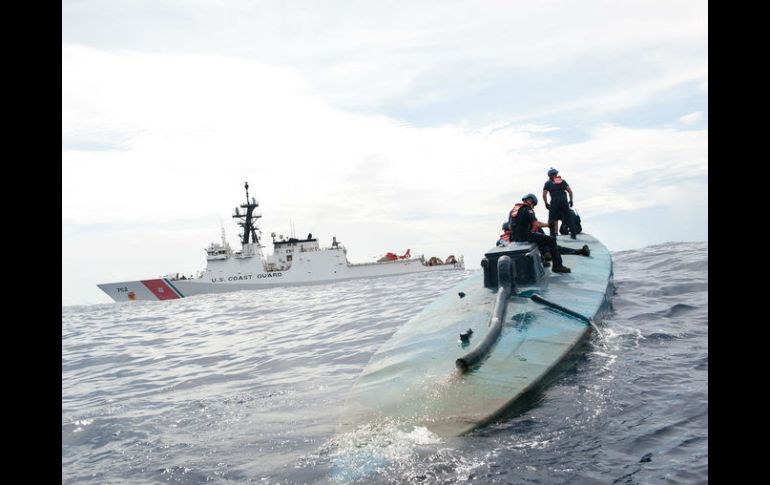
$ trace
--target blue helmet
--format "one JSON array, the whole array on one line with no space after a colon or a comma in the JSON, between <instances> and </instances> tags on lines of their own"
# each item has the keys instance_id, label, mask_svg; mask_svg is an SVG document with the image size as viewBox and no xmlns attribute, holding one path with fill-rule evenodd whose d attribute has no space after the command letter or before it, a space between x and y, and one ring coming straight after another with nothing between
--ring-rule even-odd
<instances>
[{"instance_id":1,"label":"blue helmet","mask_svg":"<svg viewBox=\"0 0 770 485\"><path fill-rule=\"evenodd\" d=\"M536 206L538 204L538 200L536 196L534 194L530 193L522 197L522 201L526 200L527 199L532 199L534 203L532 204Z\"/></svg>"},{"instance_id":2,"label":"blue helmet","mask_svg":"<svg viewBox=\"0 0 770 485\"><path fill-rule=\"evenodd\" d=\"M547 173L549 177L554 176L557 174L558 174L558 170L552 167Z\"/></svg>"}]
</instances>

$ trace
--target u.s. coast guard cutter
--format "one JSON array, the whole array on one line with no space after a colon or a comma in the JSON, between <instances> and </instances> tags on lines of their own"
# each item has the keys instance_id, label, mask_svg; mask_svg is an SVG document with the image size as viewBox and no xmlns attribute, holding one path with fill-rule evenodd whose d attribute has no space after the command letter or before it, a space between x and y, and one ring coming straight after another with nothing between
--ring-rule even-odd
<instances>
[{"instance_id":1,"label":"u.s. coast guard cutter","mask_svg":"<svg viewBox=\"0 0 770 485\"><path fill-rule=\"evenodd\" d=\"M416 272L464 269L463 257L456 259L451 255L444 261L406 255L371 263L351 264L347 259L347 249L334 239L331 247L320 247L318 241L310 235L304 239L279 237L277 241L273 232L273 254L265 256L255 221L262 216L254 211L259 205L254 198L249 199L248 186L246 182L246 203L236 207L233 217L243 229L240 251L233 251L223 235L221 244L213 243L206 248L207 258L207 268L192 278L173 276L142 280L100 284L96 285L116 301L137 300L167 300L208 293L218 293L278 286L322 283L350 279L404 274Z\"/></svg>"}]
</instances>

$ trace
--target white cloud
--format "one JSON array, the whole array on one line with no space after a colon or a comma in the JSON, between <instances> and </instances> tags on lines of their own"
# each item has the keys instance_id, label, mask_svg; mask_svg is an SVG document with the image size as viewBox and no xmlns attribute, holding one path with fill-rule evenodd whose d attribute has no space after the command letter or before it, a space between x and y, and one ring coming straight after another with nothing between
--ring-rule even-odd
<instances>
[{"instance_id":1,"label":"white cloud","mask_svg":"<svg viewBox=\"0 0 770 485\"><path fill-rule=\"evenodd\" d=\"M532 89L531 79L572 84L588 73L579 97L591 98L608 91L617 92L633 78L639 86L653 85L659 78L669 79L707 64L708 7L706 1L570 2L486 2L482 8L473 1L353 2L341 9L338 3L155 0L151 2L106 2L86 0L63 3L63 38L67 42L85 44L109 50L124 49L147 52L188 53L235 56L274 65L289 66L302 74L314 91L336 106L360 110L412 108L465 99L493 88ZM618 94L620 103L635 103L639 94L629 92Z\"/></svg>"},{"instance_id":2,"label":"white cloud","mask_svg":"<svg viewBox=\"0 0 770 485\"><path fill-rule=\"evenodd\" d=\"M331 106L316 95L295 69L267 66L254 61L208 56L111 53L66 44L63 48L63 150L62 155L63 303L107 301L94 286L98 282L163 274L172 270L188 273L203 267L202 246L218 238L221 219L234 243L235 228L228 216L242 196L242 182L248 180L264 211L263 230L287 233L290 217L300 234L311 232L327 244L334 234L349 247L351 260L365 262L386 251L409 249L431 255L464 254L472 266L497 236L504 214L523 192L540 192L548 167L556 166L573 187L587 229L593 217L661 205L670 208L672 220L639 230L649 244L673 239L671 225L687 211L705 212L707 208L683 208L682 199L707 189L707 137L706 130L634 129L608 124L597 125L583 142L560 142L558 126L539 124L501 124L476 128L458 123L419 129L382 116L347 112Z\"/></svg>"},{"instance_id":3,"label":"white cloud","mask_svg":"<svg viewBox=\"0 0 770 485\"><path fill-rule=\"evenodd\" d=\"M703 119L703 113L700 111L694 112L680 117L679 120L680 124L688 125L692 124Z\"/></svg>"},{"instance_id":4,"label":"white cloud","mask_svg":"<svg viewBox=\"0 0 770 485\"><path fill-rule=\"evenodd\" d=\"M678 238L703 239L707 201L707 130L689 130L703 106L692 106L679 122L689 129L634 128L604 122L609 114L642 111L690 96L708 94L707 2L673 1L607 2L489 2L482 8L468 0L412 2L354 2L341 9L337 3L156 0L121 2L82 0L62 4L62 134L63 302L109 301L93 286L97 282L198 269L203 265L202 246L217 238L222 219L232 242L236 231L228 213L242 195L241 182L248 180L264 211L263 229L287 233L290 217L300 233L310 231L328 243L333 234L347 244L353 261L366 261L387 250L426 251L444 258L450 251L474 261L493 242L508 206L525 191L539 193L548 167L557 166L572 185L586 226L620 249ZM664 219L652 227L616 226L620 214L653 214ZM557 121L565 112L574 118L571 125Z\"/></svg>"}]
</instances>

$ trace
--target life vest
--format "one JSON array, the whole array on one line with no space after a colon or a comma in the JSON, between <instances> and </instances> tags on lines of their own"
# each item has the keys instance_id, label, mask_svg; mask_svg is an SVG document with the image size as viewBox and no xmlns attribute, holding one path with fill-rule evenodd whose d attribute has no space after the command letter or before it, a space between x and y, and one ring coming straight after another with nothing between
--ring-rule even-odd
<instances>
[{"instance_id":1,"label":"life vest","mask_svg":"<svg viewBox=\"0 0 770 485\"><path fill-rule=\"evenodd\" d=\"M523 203L517 203L513 208L510 213L511 219L511 225L515 225L517 216L519 211L523 206L530 207L529 205L522 202ZM534 232L538 231L537 230L534 226L531 225L530 229ZM511 227L510 230L513 230L513 227ZM509 232L509 236L510 238L510 234Z\"/></svg>"},{"instance_id":2,"label":"life vest","mask_svg":"<svg viewBox=\"0 0 770 485\"><path fill-rule=\"evenodd\" d=\"M528 205L524 203L518 203L517 202L511 211L510 216L514 221L517 216L518 212L522 206Z\"/></svg>"}]
</instances>

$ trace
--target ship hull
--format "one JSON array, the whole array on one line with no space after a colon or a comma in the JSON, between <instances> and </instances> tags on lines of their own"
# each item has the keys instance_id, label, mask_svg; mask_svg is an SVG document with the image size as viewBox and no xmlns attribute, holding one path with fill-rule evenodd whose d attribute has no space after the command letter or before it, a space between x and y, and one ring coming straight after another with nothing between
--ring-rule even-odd
<instances>
[{"instance_id":1,"label":"ship hull","mask_svg":"<svg viewBox=\"0 0 770 485\"><path fill-rule=\"evenodd\" d=\"M587 243L591 249L591 257L564 255L565 263L573 269L571 274L556 274L549 272L537 283L517 287L518 293L503 301L506 306L501 334L480 366L464 373L457 370L457 361L471 349L461 344L459 335L469 329L473 331L471 346L483 339L489 328L491 312L495 305L496 291L483 286L484 272L472 275L432 303L402 327L374 354L351 391L342 424L344 431L365 423L396 422L405 427L424 426L442 436L455 436L467 433L483 425L526 408L528 400L569 362L568 358L592 329L585 321L532 300L529 296L537 294L598 322L609 308L613 290L612 261L607 247L584 232L575 240L560 240L558 244L576 249Z\"/></svg>"},{"instance_id":2,"label":"ship hull","mask_svg":"<svg viewBox=\"0 0 770 485\"><path fill-rule=\"evenodd\" d=\"M419 258L387 262L356 264L347 264L327 265L323 268L317 265L303 264L300 259L290 270L267 272L242 272L234 275L229 271L220 274L215 271L208 272L203 278L182 280L166 278L160 278L99 284L99 288L116 301L148 300L153 301L183 298L195 295L260 289L283 286L307 285L329 283L354 279L390 276L429 271L442 271L464 269L463 263L426 266Z\"/></svg>"}]
</instances>

